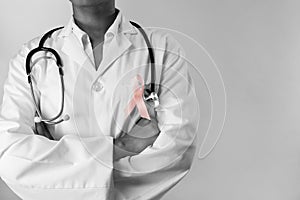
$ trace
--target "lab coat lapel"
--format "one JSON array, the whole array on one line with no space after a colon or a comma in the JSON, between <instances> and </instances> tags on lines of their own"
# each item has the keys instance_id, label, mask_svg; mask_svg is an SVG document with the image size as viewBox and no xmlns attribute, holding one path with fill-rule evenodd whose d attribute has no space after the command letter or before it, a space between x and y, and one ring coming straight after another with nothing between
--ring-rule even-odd
<instances>
[{"instance_id":1,"label":"lab coat lapel","mask_svg":"<svg viewBox=\"0 0 300 200\"><path fill-rule=\"evenodd\" d=\"M98 70L98 75L102 75L112 64L115 60L119 58L125 51L129 49L129 48L132 44L131 42L124 33L120 33L114 37L111 42L107 47L107 49L104 49L103 59L99 69Z\"/></svg>"},{"instance_id":2,"label":"lab coat lapel","mask_svg":"<svg viewBox=\"0 0 300 200\"><path fill-rule=\"evenodd\" d=\"M89 58L84 51L80 46L80 44L77 40L75 36L72 34L70 34L70 35L64 38L64 42L62 48L62 52L64 53L81 66L84 66L89 71L94 68L94 67Z\"/></svg>"}]
</instances>

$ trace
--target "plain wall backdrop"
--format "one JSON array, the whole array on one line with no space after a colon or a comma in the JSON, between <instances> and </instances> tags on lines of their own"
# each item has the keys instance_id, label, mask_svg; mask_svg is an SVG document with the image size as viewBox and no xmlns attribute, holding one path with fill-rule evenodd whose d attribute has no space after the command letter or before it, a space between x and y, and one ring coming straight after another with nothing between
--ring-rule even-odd
<instances>
[{"instance_id":1,"label":"plain wall backdrop","mask_svg":"<svg viewBox=\"0 0 300 200\"><path fill-rule=\"evenodd\" d=\"M186 1L172 0L126 0L116 2L118 6L128 19L133 19L145 25L174 29L190 36L205 46L217 64L223 77L227 93L227 115L226 122L220 142L210 156L203 160L195 159L191 172L185 179L166 195L165 200L201 200L300 200L300 61L300 0L190 0ZM1 1L0 12L0 25L1 29L0 46L0 97L2 97L3 90L2 86L7 74L8 61L16 53L23 43L53 27L65 24L71 16L69 1L55 0L50 1L42 0L23 1L19 0ZM1 182L0 199L7 200L19 199Z\"/></svg>"}]
</instances>

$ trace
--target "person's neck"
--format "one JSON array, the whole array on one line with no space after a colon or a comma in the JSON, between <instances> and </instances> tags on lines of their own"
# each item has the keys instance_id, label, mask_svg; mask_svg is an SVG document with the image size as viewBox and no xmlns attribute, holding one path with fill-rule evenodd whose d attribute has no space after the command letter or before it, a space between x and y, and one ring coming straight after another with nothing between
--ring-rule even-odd
<instances>
[{"instance_id":1,"label":"person's neck","mask_svg":"<svg viewBox=\"0 0 300 200\"><path fill-rule=\"evenodd\" d=\"M116 17L117 12L114 1L110 1L112 2L100 4L96 6L73 6L73 15L75 23L84 31L94 40L98 40L101 38L103 38L105 33L114 21Z\"/></svg>"}]
</instances>

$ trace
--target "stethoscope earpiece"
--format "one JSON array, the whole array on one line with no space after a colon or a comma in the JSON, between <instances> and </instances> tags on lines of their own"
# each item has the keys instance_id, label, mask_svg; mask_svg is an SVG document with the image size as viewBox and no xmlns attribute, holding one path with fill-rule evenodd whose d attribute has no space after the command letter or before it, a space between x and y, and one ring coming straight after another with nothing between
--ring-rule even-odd
<instances>
[{"instance_id":1,"label":"stethoscope earpiece","mask_svg":"<svg viewBox=\"0 0 300 200\"><path fill-rule=\"evenodd\" d=\"M64 121L68 121L70 118L70 116L69 115L65 115L62 120Z\"/></svg>"},{"instance_id":2,"label":"stethoscope earpiece","mask_svg":"<svg viewBox=\"0 0 300 200\"><path fill-rule=\"evenodd\" d=\"M35 118L34 116L34 122L36 123L40 123L42 121L40 117L36 116Z\"/></svg>"}]
</instances>

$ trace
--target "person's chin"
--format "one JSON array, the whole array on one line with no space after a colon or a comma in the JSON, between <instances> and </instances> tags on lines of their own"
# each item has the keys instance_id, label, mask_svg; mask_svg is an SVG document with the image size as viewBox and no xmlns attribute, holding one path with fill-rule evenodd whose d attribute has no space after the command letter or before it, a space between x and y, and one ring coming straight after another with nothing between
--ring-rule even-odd
<instances>
[{"instance_id":1,"label":"person's chin","mask_svg":"<svg viewBox=\"0 0 300 200\"><path fill-rule=\"evenodd\" d=\"M70 1L73 5L80 6L96 6L106 2L112 1L110 0L70 0Z\"/></svg>"}]
</instances>

